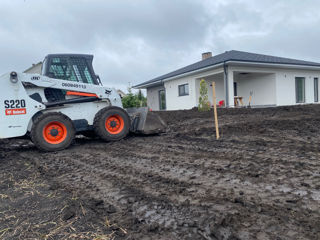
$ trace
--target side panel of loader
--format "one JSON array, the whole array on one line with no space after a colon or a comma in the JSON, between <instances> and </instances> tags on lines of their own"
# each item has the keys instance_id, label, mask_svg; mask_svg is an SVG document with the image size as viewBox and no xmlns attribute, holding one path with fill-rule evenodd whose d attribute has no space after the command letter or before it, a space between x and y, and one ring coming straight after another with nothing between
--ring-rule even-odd
<instances>
[{"instance_id":1,"label":"side panel of loader","mask_svg":"<svg viewBox=\"0 0 320 240\"><path fill-rule=\"evenodd\" d=\"M38 112L46 108L44 105L30 98L27 94L23 85L20 80L17 80L17 82L12 82L10 79L10 73L6 73L0 77L1 88L0 101L0 138L6 138L24 136L27 132L28 125L33 116Z\"/></svg>"}]
</instances>

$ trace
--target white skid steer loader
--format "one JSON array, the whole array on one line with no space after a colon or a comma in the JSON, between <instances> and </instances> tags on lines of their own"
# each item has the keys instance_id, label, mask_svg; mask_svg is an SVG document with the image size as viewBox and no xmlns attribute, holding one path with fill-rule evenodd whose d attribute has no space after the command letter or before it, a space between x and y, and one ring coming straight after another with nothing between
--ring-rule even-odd
<instances>
[{"instance_id":1,"label":"white skid steer loader","mask_svg":"<svg viewBox=\"0 0 320 240\"><path fill-rule=\"evenodd\" d=\"M106 141L115 141L126 137L129 131L144 134L153 134L165 131L165 124L159 116L154 113L149 112L147 108L123 109L120 96L115 89L102 86L100 79L94 72L92 65L93 56L80 54L49 54L44 60L41 74L31 74L13 72L0 76L1 89L0 100L0 139L28 136L39 149L46 151L56 151L68 148L77 133L85 135L97 136Z\"/></svg>"}]
</instances>

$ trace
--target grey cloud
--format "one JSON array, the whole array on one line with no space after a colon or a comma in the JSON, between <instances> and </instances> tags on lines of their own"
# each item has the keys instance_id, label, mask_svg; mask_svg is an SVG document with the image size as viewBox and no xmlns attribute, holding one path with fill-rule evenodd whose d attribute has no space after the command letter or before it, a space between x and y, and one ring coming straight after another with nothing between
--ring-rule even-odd
<instances>
[{"instance_id":1,"label":"grey cloud","mask_svg":"<svg viewBox=\"0 0 320 240\"><path fill-rule=\"evenodd\" d=\"M233 49L320 61L318 44L320 39L320 33L317 29L320 22L320 16L318 12L320 1L278 0L261 1L249 0L118 0L105 1L101 0L45 0L1 0L0 5L0 74L12 70L23 70L33 63L41 60L47 53L75 52L82 53L90 53L95 55L94 65L105 84L125 89L129 82L135 84L199 60L201 52L211 50L215 54L228 50Z\"/></svg>"}]
</instances>

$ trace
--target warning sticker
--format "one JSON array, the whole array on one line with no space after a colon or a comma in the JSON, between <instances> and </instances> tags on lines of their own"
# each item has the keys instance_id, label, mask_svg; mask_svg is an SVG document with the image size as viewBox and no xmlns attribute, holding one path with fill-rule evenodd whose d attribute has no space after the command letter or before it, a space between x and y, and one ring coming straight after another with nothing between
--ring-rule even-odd
<instances>
[{"instance_id":1,"label":"warning sticker","mask_svg":"<svg viewBox=\"0 0 320 240\"><path fill-rule=\"evenodd\" d=\"M26 108L21 108L19 109L6 109L5 112L6 115L21 115L26 114Z\"/></svg>"}]
</instances>

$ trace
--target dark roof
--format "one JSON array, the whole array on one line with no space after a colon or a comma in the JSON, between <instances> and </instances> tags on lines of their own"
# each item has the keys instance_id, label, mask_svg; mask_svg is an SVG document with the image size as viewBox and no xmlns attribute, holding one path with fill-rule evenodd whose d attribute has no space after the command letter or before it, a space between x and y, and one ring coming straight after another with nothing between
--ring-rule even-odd
<instances>
[{"instance_id":1,"label":"dark roof","mask_svg":"<svg viewBox=\"0 0 320 240\"><path fill-rule=\"evenodd\" d=\"M226 51L226 52L192 64L169 73L153 79L137 85L133 87L137 87L156 82L172 77L204 68L211 66L217 65L224 62L233 61L253 63L281 64L290 65L298 65L309 66L320 67L320 63L305 61L293 59L278 57L266 55L251 53L233 50L231 51Z\"/></svg>"}]
</instances>

